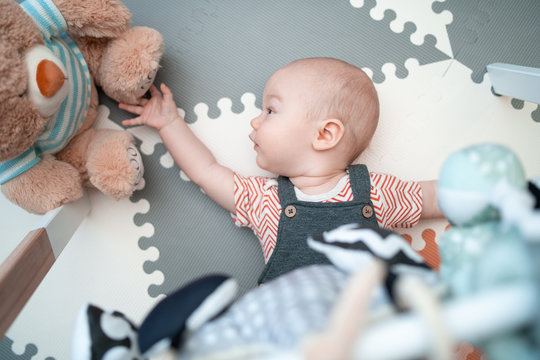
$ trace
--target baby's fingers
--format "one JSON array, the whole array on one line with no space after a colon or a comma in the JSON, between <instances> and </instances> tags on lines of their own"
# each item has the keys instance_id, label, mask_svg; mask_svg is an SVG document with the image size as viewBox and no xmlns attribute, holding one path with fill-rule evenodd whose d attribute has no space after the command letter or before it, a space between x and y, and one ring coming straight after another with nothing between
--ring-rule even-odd
<instances>
[{"instance_id":1,"label":"baby's fingers","mask_svg":"<svg viewBox=\"0 0 540 360\"><path fill-rule=\"evenodd\" d=\"M123 103L119 103L119 108L126 111L130 112L134 114L141 115L143 112L144 108L140 106L136 105L132 105Z\"/></svg>"},{"instance_id":2,"label":"baby's fingers","mask_svg":"<svg viewBox=\"0 0 540 360\"><path fill-rule=\"evenodd\" d=\"M145 107L144 106L149 102L149 99L145 98L142 98L138 99L138 105Z\"/></svg>"},{"instance_id":3,"label":"baby's fingers","mask_svg":"<svg viewBox=\"0 0 540 360\"><path fill-rule=\"evenodd\" d=\"M163 83L162 83L160 87L162 92L165 99L170 100L172 101L173 97L171 90Z\"/></svg>"},{"instance_id":4,"label":"baby's fingers","mask_svg":"<svg viewBox=\"0 0 540 360\"><path fill-rule=\"evenodd\" d=\"M151 97L160 97L161 95L161 94L154 84L152 84L149 90L150 90Z\"/></svg>"},{"instance_id":5,"label":"baby's fingers","mask_svg":"<svg viewBox=\"0 0 540 360\"><path fill-rule=\"evenodd\" d=\"M144 124L144 122L142 118L140 117L135 117L137 118L123 120L122 123L123 126L129 126L140 125Z\"/></svg>"}]
</instances>

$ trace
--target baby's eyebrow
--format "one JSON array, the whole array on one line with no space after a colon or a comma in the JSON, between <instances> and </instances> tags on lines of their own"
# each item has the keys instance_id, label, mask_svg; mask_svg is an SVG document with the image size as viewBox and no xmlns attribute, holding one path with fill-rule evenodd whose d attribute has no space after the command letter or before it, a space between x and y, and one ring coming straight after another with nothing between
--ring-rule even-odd
<instances>
[{"instance_id":1,"label":"baby's eyebrow","mask_svg":"<svg viewBox=\"0 0 540 360\"><path fill-rule=\"evenodd\" d=\"M281 101L281 97L278 95L274 94L270 94L266 96L266 99L269 100L274 99L278 101Z\"/></svg>"}]
</instances>

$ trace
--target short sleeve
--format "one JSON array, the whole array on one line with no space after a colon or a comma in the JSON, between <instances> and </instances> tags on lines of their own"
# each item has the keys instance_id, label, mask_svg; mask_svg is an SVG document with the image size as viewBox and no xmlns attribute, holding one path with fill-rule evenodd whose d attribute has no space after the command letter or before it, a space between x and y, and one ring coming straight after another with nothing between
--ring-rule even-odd
<instances>
[{"instance_id":1,"label":"short sleeve","mask_svg":"<svg viewBox=\"0 0 540 360\"><path fill-rule=\"evenodd\" d=\"M263 251L265 261L268 261L275 247L276 243L279 220L281 209L277 189L277 182L274 178L256 177L244 177L234 174L235 203L236 215L232 215L236 226L250 228L258 238Z\"/></svg>"},{"instance_id":2,"label":"short sleeve","mask_svg":"<svg viewBox=\"0 0 540 360\"><path fill-rule=\"evenodd\" d=\"M244 177L234 173L234 195L236 215L232 215L235 225L242 227L248 227L254 229L258 225L260 216L266 203L273 197L273 192L277 196L277 192L276 188L272 186L275 180L271 178L261 177Z\"/></svg>"},{"instance_id":3,"label":"short sleeve","mask_svg":"<svg viewBox=\"0 0 540 360\"><path fill-rule=\"evenodd\" d=\"M370 173L371 183L371 200L373 204L379 225L384 228L390 229L399 227L404 228L410 228L419 222L422 211L422 191L418 182L401 180L394 176L384 174Z\"/></svg>"}]
</instances>

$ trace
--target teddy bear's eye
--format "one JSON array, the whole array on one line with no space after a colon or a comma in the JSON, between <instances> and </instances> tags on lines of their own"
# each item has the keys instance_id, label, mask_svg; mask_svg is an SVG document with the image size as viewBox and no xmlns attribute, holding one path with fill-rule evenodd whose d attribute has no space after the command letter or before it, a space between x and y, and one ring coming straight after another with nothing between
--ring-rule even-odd
<instances>
[{"instance_id":1,"label":"teddy bear's eye","mask_svg":"<svg viewBox=\"0 0 540 360\"><path fill-rule=\"evenodd\" d=\"M18 94L19 98L22 98L26 96L27 92L25 91L23 92L22 92Z\"/></svg>"}]
</instances>

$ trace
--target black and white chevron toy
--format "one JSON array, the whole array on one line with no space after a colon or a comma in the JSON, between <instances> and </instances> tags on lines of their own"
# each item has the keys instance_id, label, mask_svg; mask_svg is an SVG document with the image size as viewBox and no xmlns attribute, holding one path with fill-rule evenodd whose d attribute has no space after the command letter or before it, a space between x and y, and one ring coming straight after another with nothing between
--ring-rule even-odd
<instances>
[{"instance_id":1,"label":"black and white chevron toy","mask_svg":"<svg viewBox=\"0 0 540 360\"><path fill-rule=\"evenodd\" d=\"M194 331L221 312L231 304L238 290L238 284L235 280L223 275L211 275L195 280L164 298L147 315L140 326L136 327L123 313L116 311L107 311L88 303L81 309L76 324L72 342L72 360L141 360L160 352L170 347L178 349L184 331Z\"/></svg>"},{"instance_id":2,"label":"black and white chevron toy","mask_svg":"<svg viewBox=\"0 0 540 360\"><path fill-rule=\"evenodd\" d=\"M326 255L333 264L344 271L350 273L358 271L375 259L379 259L386 263L388 268L388 273L385 285L392 299L394 299L394 283L400 276L413 275L420 277L427 285L436 285L439 281L437 273L427 265L423 259L410 245L403 237L391 231L377 228L362 227L357 224L346 224L332 230L308 238L308 243L311 248Z\"/></svg>"}]
</instances>

